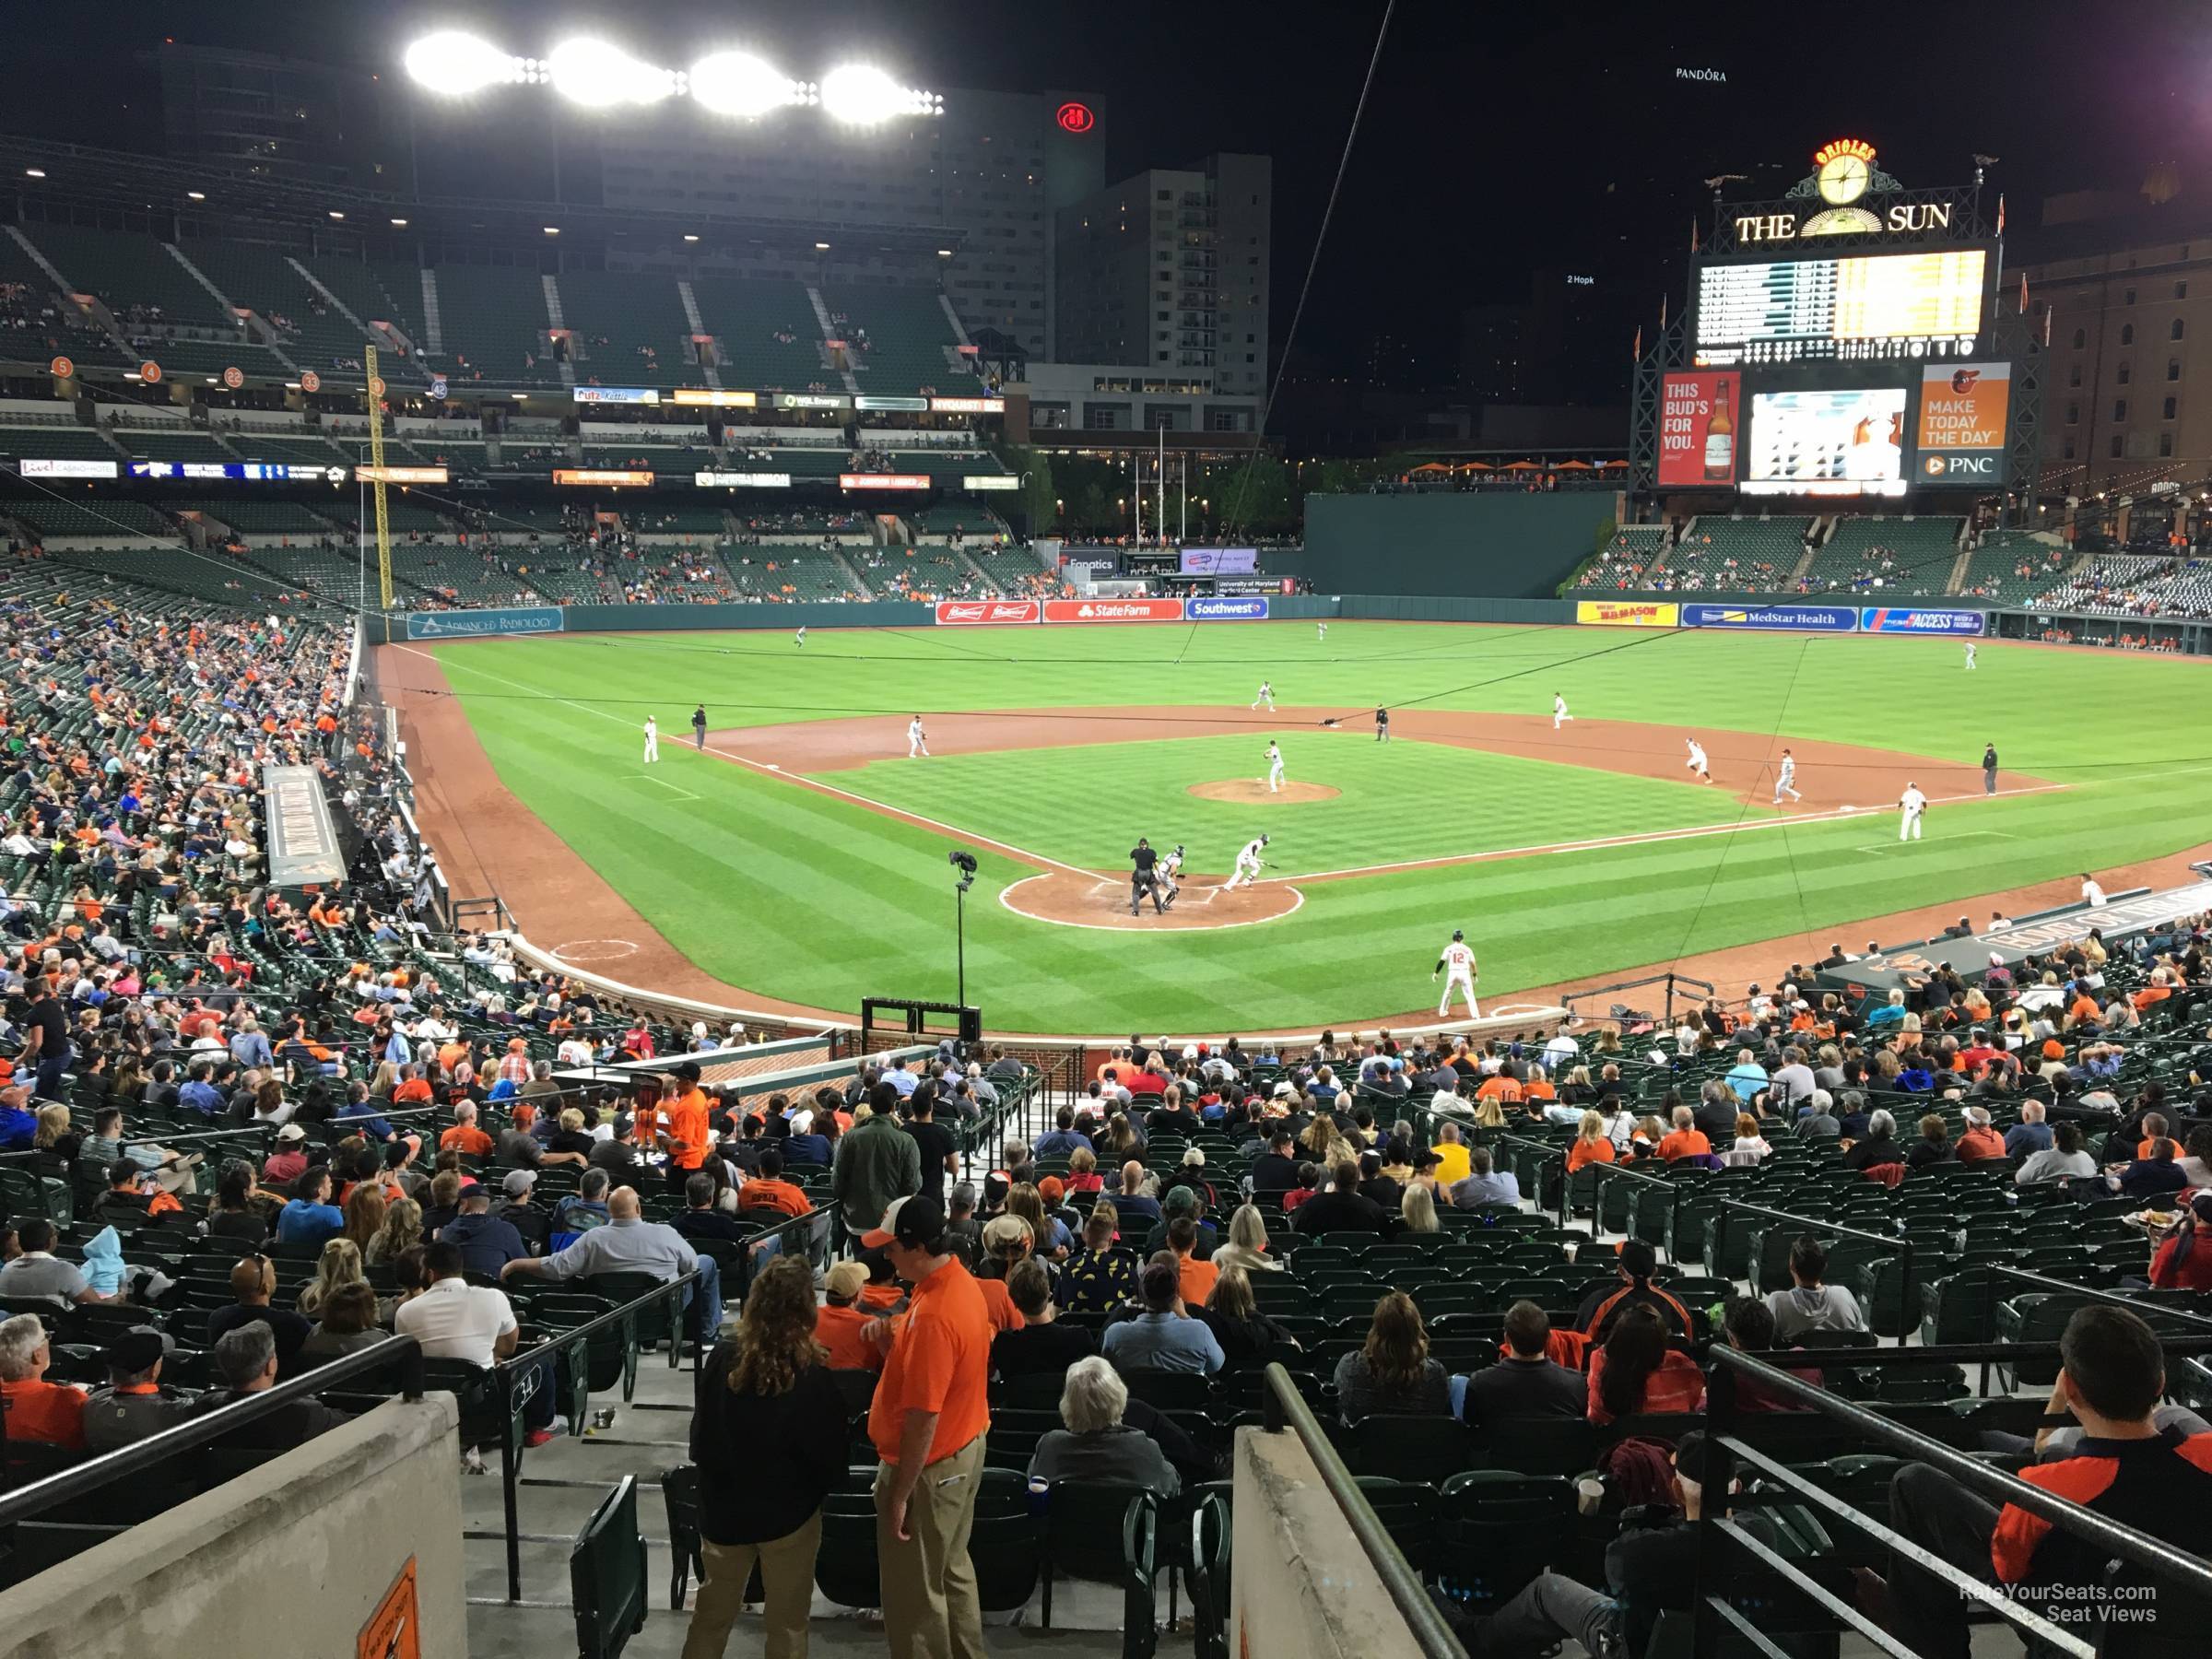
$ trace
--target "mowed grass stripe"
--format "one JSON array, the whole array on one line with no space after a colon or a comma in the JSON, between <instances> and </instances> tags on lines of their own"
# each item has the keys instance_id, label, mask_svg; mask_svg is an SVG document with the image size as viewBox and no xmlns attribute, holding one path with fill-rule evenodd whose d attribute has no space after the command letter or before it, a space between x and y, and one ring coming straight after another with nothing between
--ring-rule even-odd
<instances>
[{"instance_id":1,"label":"mowed grass stripe","mask_svg":"<svg viewBox=\"0 0 2212 1659\"><path fill-rule=\"evenodd\" d=\"M1318 653L1309 626L1199 629L1181 668L1161 659L1182 629L1016 630L1025 664L959 661L902 633L815 634L800 665L778 633L475 643L438 650L505 783L705 970L735 984L843 1010L870 988L949 998L953 991L952 895L944 853L958 841L682 747L691 703L704 698L716 726L804 717L819 706L878 712L1118 703L1243 709L1263 675L1281 698L1371 707L1506 674L1520 677L1439 700L1437 705L1544 712L1557 679L1580 714L1822 737L1971 760L1994 736L2008 768L2077 783L2068 793L1937 807L1924 841L1895 855L1856 850L1894 841L1896 815L1313 884L1285 924L1213 933L1088 933L1012 916L994 896L1028 868L985 850L968 916L969 994L1001 1029L1107 1031L1335 1024L1431 1004L1427 972L1453 925L1466 926L1482 953L1486 1003L1524 987L1808 930L1820 947L1852 919L2159 855L2195 842L2212 797L2212 754L2190 712L2205 665L2135 656L2059 655L1988 644L1970 680L1955 641L1677 636L1607 655L1611 632L1335 624ZM1068 844L1104 844L1114 870L1135 832L1116 806L1124 784L1072 749L1053 753L1054 835ZM1489 797L1445 813L1384 780L1387 833L1439 817L1471 833L1498 833ZM646 711L664 725L662 773L701 798L684 803L633 777ZM1525 761L1559 776L1544 800L1583 794L1593 773ZM956 824L972 816L910 794L900 803ZM1304 736L1286 743L1293 777L1309 776ZM1776 965L1802 952L1784 937ZM496 851L496 824L474 833ZM1550 665L1572 650L1573 676Z\"/></svg>"}]
</instances>

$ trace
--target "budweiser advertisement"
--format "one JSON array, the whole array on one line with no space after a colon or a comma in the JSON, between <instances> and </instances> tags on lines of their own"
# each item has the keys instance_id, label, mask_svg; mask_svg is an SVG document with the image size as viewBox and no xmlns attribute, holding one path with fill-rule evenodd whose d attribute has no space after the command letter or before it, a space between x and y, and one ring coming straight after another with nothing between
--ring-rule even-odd
<instances>
[{"instance_id":1,"label":"budweiser advertisement","mask_svg":"<svg viewBox=\"0 0 2212 1659\"><path fill-rule=\"evenodd\" d=\"M1043 605L1043 620L1048 623L1181 621L1183 618L1182 601L1173 598L1104 598L1083 600L1046 600Z\"/></svg>"},{"instance_id":2,"label":"budweiser advertisement","mask_svg":"<svg viewBox=\"0 0 2212 1659\"><path fill-rule=\"evenodd\" d=\"M1736 473L1736 439L1742 418L1737 373L1724 372L1666 373L1663 375L1656 480L1661 488L1688 488L1733 482Z\"/></svg>"},{"instance_id":3,"label":"budweiser advertisement","mask_svg":"<svg viewBox=\"0 0 2212 1659\"><path fill-rule=\"evenodd\" d=\"M1034 624L1040 620L1040 602L1033 599L1018 600L937 601L934 621L940 626Z\"/></svg>"}]
</instances>

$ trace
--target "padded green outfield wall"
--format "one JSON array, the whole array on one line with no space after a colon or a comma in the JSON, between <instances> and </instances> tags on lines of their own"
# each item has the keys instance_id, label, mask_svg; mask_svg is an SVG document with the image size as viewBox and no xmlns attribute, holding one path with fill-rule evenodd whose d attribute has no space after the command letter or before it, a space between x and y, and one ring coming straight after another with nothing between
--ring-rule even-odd
<instances>
[{"instance_id":1,"label":"padded green outfield wall","mask_svg":"<svg viewBox=\"0 0 2212 1659\"><path fill-rule=\"evenodd\" d=\"M1304 557L1298 571L1318 592L1548 599L1594 549L1598 530L1614 517L1615 495L1605 490L1524 493L1499 491L1406 494L1314 495L1307 497Z\"/></svg>"}]
</instances>

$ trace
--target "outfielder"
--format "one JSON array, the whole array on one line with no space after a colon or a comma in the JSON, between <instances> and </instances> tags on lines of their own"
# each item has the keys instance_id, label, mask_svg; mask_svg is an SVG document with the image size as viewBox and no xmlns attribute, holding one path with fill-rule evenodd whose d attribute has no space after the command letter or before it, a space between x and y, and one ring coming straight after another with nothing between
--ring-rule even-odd
<instances>
[{"instance_id":1,"label":"outfielder","mask_svg":"<svg viewBox=\"0 0 2212 1659\"><path fill-rule=\"evenodd\" d=\"M1326 628L1325 621L1317 622L1317 642L1325 642Z\"/></svg>"},{"instance_id":2,"label":"outfielder","mask_svg":"<svg viewBox=\"0 0 2212 1659\"><path fill-rule=\"evenodd\" d=\"M1921 839L1922 834L1922 819L1927 804L1927 797L1910 780L1900 801L1900 841Z\"/></svg>"},{"instance_id":3,"label":"outfielder","mask_svg":"<svg viewBox=\"0 0 2212 1659\"><path fill-rule=\"evenodd\" d=\"M909 748L909 758L928 757L925 735L921 716L917 713L912 720L908 728Z\"/></svg>"},{"instance_id":4,"label":"outfielder","mask_svg":"<svg viewBox=\"0 0 2212 1659\"><path fill-rule=\"evenodd\" d=\"M1790 750L1786 747L1783 753L1772 804L1778 806L1783 794L1787 794L1794 801L1803 801L1802 794L1794 788L1795 762Z\"/></svg>"},{"instance_id":5,"label":"outfielder","mask_svg":"<svg viewBox=\"0 0 2212 1659\"><path fill-rule=\"evenodd\" d=\"M1433 983L1440 973L1449 970L1438 1012L1441 1018L1446 1015L1455 988L1465 995L1469 1018L1480 1018L1473 982L1479 977L1475 953L1465 942L1464 930L1455 929L1448 945L1444 948L1431 975Z\"/></svg>"},{"instance_id":6,"label":"outfielder","mask_svg":"<svg viewBox=\"0 0 2212 1659\"><path fill-rule=\"evenodd\" d=\"M1964 669L1972 672L1976 666L1977 647L1975 641L1970 641L1965 643Z\"/></svg>"},{"instance_id":7,"label":"outfielder","mask_svg":"<svg viewBox=\"0 0 2212 1659\"><path fill-rule=\"evenodd\" d=\"M802 625L797 629L794 640L794 646L803 649L806 641L806 626Z\"/></svg>"},{"instance_id":8,"label":"outfielder","mask_svg":"<svg viewBox=\"0 0 2212 1659\"><path fill-rule=\"evenodd\" d=\"M1257 695L1250 707L1255 710L1265 703L1269 712L1275 712L1276 708L1270 681L1263 680L1258 689Z\"/></svg>"},{"instance_id":9,"label":"outfielder","mask_svg":"<svg viewBox=\"0 0 2212 1659\"><path fill-rule=\"evenodd\" d=\"M643 725L643 761L650 763L658 761L657 740L657 724L654 718L649 715Z\"/></svg>"},{"instance_id":10,"label":"outfielder","mask_svg":"<svg viewBox=\"0 0 2212 1659\"><path fill-rule=\"evenodd\" d=\"M1285 765L1278 745L1272 740L1267 747L1266 756L1269 765L1267 786L1271 793L1279 792L1284 778Z\"/></svg>"},{"instance_id":11,"label":"outfielder","mask_svg":"<svg viewBox=\"0 0 2212 1659\"><path fill-rule=\"evenodd\" d=\"M1554 727L1555 731L1560 728L1561 724L1573 719L1562 696L1555 692L1554 704Z\"/></svg>"},{"instance_id":12,"label":"outfielder","mask_svg":"<svg viewBox=\"0 0 2212 1659\"><path fill-rule=\"evenodd\" d=\"M1701 745L1696 739L1685 739L1688 754L1687 767L1702 782L1708 783L1712 782L1710 771L1708 758Z\"/></svg>"},{"instance_id":13,"label":"outfielder","mask_svg":"<svg viewBox=\"0 0 2212 1659\"><path fill-rule=\"evenodd\" d=\"M1234 873L1224 885L1224 890L1235 888L1241 885L1250 886L1263 866L1262 850L1268 844L1269 837L1263 834L1246 843L1237 854Z\"/></svg>"}]
</instances>

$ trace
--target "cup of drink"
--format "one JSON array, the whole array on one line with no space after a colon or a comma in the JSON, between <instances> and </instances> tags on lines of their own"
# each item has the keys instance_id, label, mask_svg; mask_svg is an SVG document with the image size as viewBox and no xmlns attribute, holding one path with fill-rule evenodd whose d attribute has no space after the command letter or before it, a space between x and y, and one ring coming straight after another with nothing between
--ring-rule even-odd
<instances>
[{"instance_id":1,"label":"cup of drink","mask_svg":"<svg viewBox=\"0 0 2212 1659\"><path fill-rule=\"evenodd\" d=\"M1041 1477L1032 1477L1028 1481L1030 1512L1033 1517L1041 1519L1045 1515L1048 1506L1049 1482Z\"/></svg>"}]
</instances>

